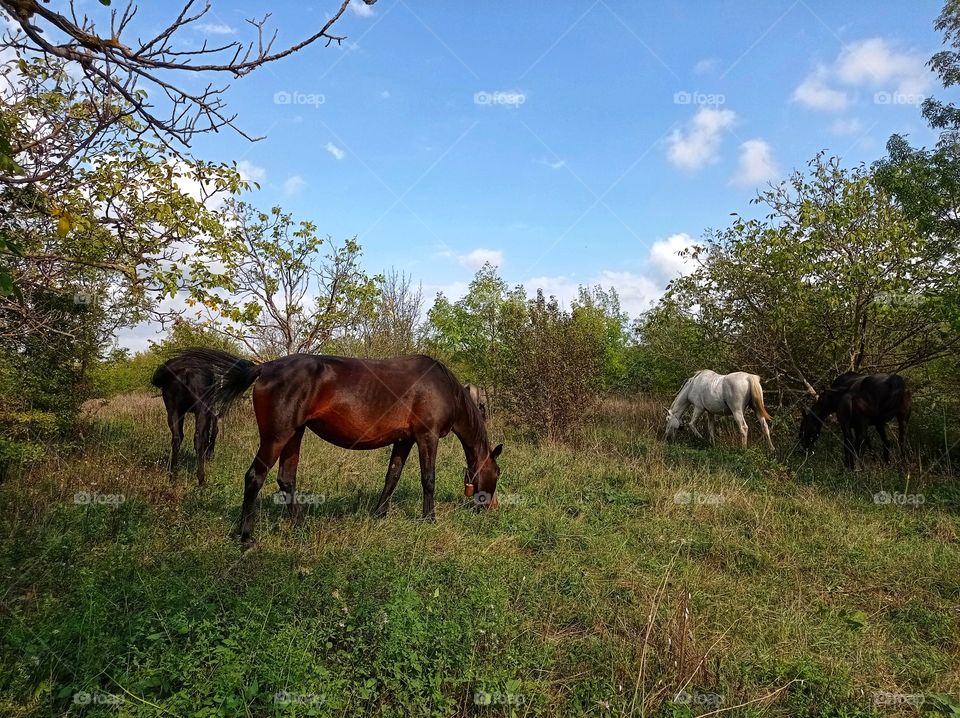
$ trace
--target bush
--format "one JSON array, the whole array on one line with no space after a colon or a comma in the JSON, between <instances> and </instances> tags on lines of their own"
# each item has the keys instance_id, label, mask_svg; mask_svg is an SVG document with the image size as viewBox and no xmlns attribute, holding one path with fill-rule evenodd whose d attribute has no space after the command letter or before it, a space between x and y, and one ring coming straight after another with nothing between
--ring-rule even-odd
<instances>
[{"instance_id":1,"label":"bush","mask_svg":"<svg viewBox=\"0 0 960 718\"><path fill-rule=\"evenodd\" d=\"M542 292L538 290L537 298L528 302L526 312L513 318L513 325L509 328L513 350L503 368L504 383L502 400L511 422L534 436L555 440L567 438L584 420L603 383L606 353L606 337L604 324L596 322L590 311L563 312L555 299L546 300Z\"/></svg>"}]
</instances>

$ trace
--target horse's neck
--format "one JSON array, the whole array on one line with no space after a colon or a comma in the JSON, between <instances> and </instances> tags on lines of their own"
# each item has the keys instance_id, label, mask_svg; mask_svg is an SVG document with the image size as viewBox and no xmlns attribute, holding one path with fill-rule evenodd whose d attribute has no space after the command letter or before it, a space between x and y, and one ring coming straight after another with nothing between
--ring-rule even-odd
<instances>
[{"instance_id":1,"label":"horse's neck","mask_svg":"<svg viewBox=\"0 0 960 718\"><path fill-rule=\"evenodd\" d=\"M692 381L689 379L675 399L670 408L671 413L675 415L683 414L683 412L691 402L688 396L690 392Z\"/></svg>"},{"instance_id":2,"label":"horse's neck","mask_svg":"<svg viewBox=\"0 0 960 718\"><path fill-rule=\"evenodd\" d=\"M467 460L468 466L473 467L475 462L482 456L489 454L489 443L484 422L481 418L467 414L474 408L465 405L457 421L455 421L452 430L461 442ZM467 400L471 402L473 401L468 395Z\"/></svg>"},{"instance_id":3,"label":"horse's neck","mask_svg":"<svg viewBox=\"0 0 960 718\"><path fill-rule=\"evenodd\" d=\"M813 407L814 412L821 418L825 418L836 412L839 407L841 399L846 392L841 390L827 389Z\"/></svg>"}]
</instances>

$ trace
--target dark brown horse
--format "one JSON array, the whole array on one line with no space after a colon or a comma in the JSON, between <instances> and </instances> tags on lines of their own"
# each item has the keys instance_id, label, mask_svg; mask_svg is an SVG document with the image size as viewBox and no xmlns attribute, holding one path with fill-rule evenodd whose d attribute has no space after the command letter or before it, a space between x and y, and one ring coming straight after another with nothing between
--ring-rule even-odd
<instances>
[{"instance_id":1,"label":"dark brown horse","mask_svg":"<svg viewBox=\"0 0 960 718\"><path fill-rule=\"evenodd\" d=\"M213 349L183 351L157 368L150 382L160 390L167 413L167 418L172 437L168 472L171 478L175 478L180 449L184 436L184 418L189 412L196 416L194 442L196 455L198 484L203 485L205 481L205 462L213 458L218 429L218 418L213 406L213 389L219 377L239 360L229 353ZM202 351L205 358L203 362L197 362L189 352Z\"/></svg>"},{"instance_id":2,"label":"dark brown horse","mask_svg":"<svg viewBox=\"0 0 960 718\"><path fill-rule=\"evenodd\" d=\"M843 436L844 464L852 470L862 456L867 437L867 429L871 424L875 427L882 443L884 462L890 461L890 444L886 432L886 423L893 419L898 421L898 441L902 457L906 452L906 426L911 412L912 395L903 378L896 374L882 374L860 375L850 371L836 378L829 388L822 392L809 410L804 409L800 427L800 442L807 450L811 449L819 437L823 424L831 414L836 412Z\"/></svg>"},{"instance_id":3,"label":"dark brown horse","mask_svg":"<svg viewBox=\"0 0 960 718\"><path fill-rule=\"evenodd\" d=\"M384 517L412 445L417 444L423 491L423 518L434 521L435 462L439 440L452 431L460 440L466 457L465 492L481 508L496 506L495 491L500 472L496 461L503 447L490 448L482 414L454 375L440 362L422 355L383 360L371 360L319 355L293 355L259 365L242 360L223 374L216 396L217 406L227 406L254 383L253 404L260 435L260 446L246 475L240 530L241 545L246 549L256 544L252 536L255 502L267 474L279 459L278 483L293 522L298 523L303 519L296 498L296 475L302 437L307 428L328 442L347 449L374 449L393 445L383 490L372 514ZM202 351L192 354L199 363L205 361Z\"/></svg>"}]
</instances>

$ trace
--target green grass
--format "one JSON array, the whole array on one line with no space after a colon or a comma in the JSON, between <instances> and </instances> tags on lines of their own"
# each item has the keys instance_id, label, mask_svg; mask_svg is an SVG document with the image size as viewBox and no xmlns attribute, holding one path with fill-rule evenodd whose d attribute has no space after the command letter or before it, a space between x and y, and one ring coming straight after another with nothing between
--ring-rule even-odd
<instances>
[{"instance_id":1,"label":"green grass","mask_svg":"<svg viewBox=\"0 0 960 718\"><path fill-rule=\"evenodd\" d=\"M462 452L453 436L443 440L439 460L436 524L421 523L417 463L410 460L386 521L369 519L390 451L345 452L312 437L304 441L298 489L318 496L301 528L292 528L266 485L258 513L259 550L242 556L232 530L239 512L241 478L255 449L255 428L243 410L226 419L206 488L197 488L187 461L175 486L162 472L168 437L159 401L131 395L99 409L77 454L50 460L0 485L2 601L0 605L0 715L346 716L491 715L695 716L717 710L736 716L960 715L960 490L943 472L871 467L855 474L840 470L837 447L826 441L813 459L736 447L729 430L716 449L690 441L662 444L659 406L610 401L574 446L524 444L493 425L494 439L505 439L501 510L478 516L462 506ZM876 504L872 496L880 490L924 495L921 505ZM774 440L789 445L790 427L778 425ZM92 505L75 503L77 492L99 497Z\"/></svg>"}]
</instances>

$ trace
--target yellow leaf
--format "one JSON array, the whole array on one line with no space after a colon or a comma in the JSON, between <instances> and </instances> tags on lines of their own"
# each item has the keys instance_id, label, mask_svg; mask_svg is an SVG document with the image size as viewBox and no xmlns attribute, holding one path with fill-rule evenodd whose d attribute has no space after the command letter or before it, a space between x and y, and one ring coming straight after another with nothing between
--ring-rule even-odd
<instances>
[{"instance_id":1,"label":"yellow leaf","mask_svg":"<svg viewBox=\"0 0 960 718\"><path fill-rule=\"evenodd\" d=\"M69 218L65 215L59 218L57 225L57 233L59 237L63 238L70 232L71 228L71 224Z\"/></svg>"}]
</instances>

